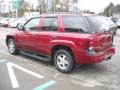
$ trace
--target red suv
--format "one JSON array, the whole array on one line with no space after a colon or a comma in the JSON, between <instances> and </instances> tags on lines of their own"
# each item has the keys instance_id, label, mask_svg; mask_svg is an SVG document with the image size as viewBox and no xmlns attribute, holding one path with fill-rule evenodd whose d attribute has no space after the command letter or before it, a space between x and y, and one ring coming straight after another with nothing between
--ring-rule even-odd
<instances>
[{"instance_id":1,"label":"red suv","mask_svg":"<svg viewBox=\"0 0 120 90\"><path fill-rule=\"evenodd\" d=\"M115 49L113 46L113 40L112 29L115 27L110 27L104 23L102 19L103 18L102 16L92 15L71 14L65 14L61 13L63 14L44 14L39 17L32 18L29 20L23 25L19 26L19 30L14 31L10 33L6 36L6 43L11 54L16 54L20 51L24 51L27 55L38 58L43 60L52 61L54 62L56 68L61 72L66 73L71 72L75 64L92 64L101 62L108 59L111 59L112 55L114 55L115 51Z\"/></svg>"}]
</instances>

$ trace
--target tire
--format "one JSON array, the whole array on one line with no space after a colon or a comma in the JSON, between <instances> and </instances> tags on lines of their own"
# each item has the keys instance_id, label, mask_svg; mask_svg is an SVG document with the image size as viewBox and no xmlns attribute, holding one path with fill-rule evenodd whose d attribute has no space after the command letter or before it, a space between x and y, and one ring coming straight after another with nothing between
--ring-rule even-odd
<instances>
[{"instance_id":1,"label":"tire","mask_svg":"<svg viewBox=\"0 0 120 90\"><path fill-rule=\"evenodd\" d=\"M57 69L59 71L63 73L69 73L73 70L74 64L73 58L71 53L67 50L61 49L59 49L54 55L54 62L55 66Z\"/></svg>"},{"instance_id":2,"label":"tire","mask_svg":"<svg viewBox=\"0 0 120 90\"><path fill-rule=\"evenodd\" d=\"M14 55L18 54L19 51L18 50L16 47L15 43L13 39L9 39L7 43L10 54Z\"/></svg>"},{"instance_id":3,"label":"tire","mask_svg":"<svg viewBox=\"0 0 120 90\"><path fill-rule=\"evenodd\" d=\"M20 23L19 22L16 26L17 29L18 27Z\"/></svg>"},{"instance_id":4,"label":"tire","mask_svg":"<svg viewBox=\"0 0 120 90\"><path fill-rule=\"evenodd\" d=\"M117 34L117 30L115 30L114 33L115 36Z\"/></svg>"}]
</instances>

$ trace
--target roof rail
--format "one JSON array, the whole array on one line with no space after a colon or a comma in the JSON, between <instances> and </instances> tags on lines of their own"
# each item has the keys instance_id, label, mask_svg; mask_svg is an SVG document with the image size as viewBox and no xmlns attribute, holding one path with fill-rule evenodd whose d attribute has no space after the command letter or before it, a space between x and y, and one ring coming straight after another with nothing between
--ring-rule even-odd
<instances>
[{"instance_id":1,"label":"roof rail","mask_svg":"<svg viewBox=\"0 0 120 90\"><path fill-rule=\"evenodd\" d=\"M79 12L49 12L45 13L42 13L42 15L45 14L82 14Z\"/></svg>"}]
</instances>

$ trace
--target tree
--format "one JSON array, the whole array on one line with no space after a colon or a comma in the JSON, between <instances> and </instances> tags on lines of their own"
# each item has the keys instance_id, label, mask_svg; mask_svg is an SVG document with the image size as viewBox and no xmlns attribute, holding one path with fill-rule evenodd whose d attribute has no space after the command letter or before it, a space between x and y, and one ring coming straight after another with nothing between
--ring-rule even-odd
<instances>
[{"instance_id":1,"label":"tree","mask_svg":"<svg viewBox=\"0 0 120 90\"><path fill-rule=\"evenodd\" d=\"M69 12L70 6L69 7L70 2L74 7L74 4L78 2L78 0L65 0L63 1L65 9L64 11Z\"/></svg>"},{"instance_id":2,"label":"tree","mask_svg":"<svg viewBox=\"0 0 120 90\"><path fill-rule=\"evenodd\" d=\"M60 0L52 0L51 5L52 3L52 10L53 12L57 12L58 10L58 8L56 6L60 4Z\"/></svg>"},{"instance_id":3,"label":"tree","mask_svg":"<svg viewBox=\"0 0 120 90\"><path fill-rule=\"evenodd\" d=\"M89 14L94 14L96 13L89 10L85 10L82 12Z\"/></svg>"},{"instance_id":4,"label":"tree","mask_svg":"<svg viewBox=\"0 0 120 90\"><path fill-rule=\"evenodd\" d=\"M18 9L18 15L21 16L19 17L24 16L25 12L30 12L32 8L29 3L29 2L22 0L22 4L20 9Z\"/></svg>"},{"instance_id":5,"label":"tree","mask_svg":"<svg viewBox=\"0 0 120 90\"><path fill-rule=\"evenodd\" d=\"M78 2L78 0L72 0L74 1L70 0L38 0L39 5L38 6L37 8L39 9L40 13L49 12L62 12L67 11L65 12L69 11L69 4L70 2L73 3L73 4ZM49 4L50 4L50 5L49 6Z\"/></svg>"},{"instance_id":6,"label":"tree","mask_svg":"<svg viewBox=\"0 0 120 90\"><path fill-rule=\"evenodd\" d=\"M104 11L101 13L100 14L107 16L112 16L114 12L115 13L120 13L120 4L115 5L112 3L111 3L106 7L105 7Z\"/></svg>"},{"instance_id":7,"label":"tree","mask_svg":"<svg viewBox=\"0 0 120 90\"><path fill-rule=\"evenodd\" d=\"M110 17L108 16L112 16L112 9L114 6L113 2L112 4L111 2L104 10L104 15Z\"/></svg>"},{"instance_id":8,"label":"tree","mask_svg":"<svg viewBox=\"0 0 120 90\"><path fill-rule=\"evenodd\" d=\"M40 13L42 13L46 12L46 5L45 0L38 0L38 7L37 7Z\"/></svg>"},{"instance_id":9,"label":"tree","mask_svg":"<svg viewBox=\"0 0 120 90\"><path fill-rule=\"evenodd\" d=\"M77 3L79 1L77 0L73 0L74 3Z\"/></svg>"},{"instance_id":10,"label":"tree","mask_svg":"<svg viewBox=\"0 0 120 90\"><path fill-rule=\"evenodd\" d=\"M120 14L120 4L118 4L112 8L112 12L114 13L118 13L119 12Z\"/></svg>"}]
</instances>

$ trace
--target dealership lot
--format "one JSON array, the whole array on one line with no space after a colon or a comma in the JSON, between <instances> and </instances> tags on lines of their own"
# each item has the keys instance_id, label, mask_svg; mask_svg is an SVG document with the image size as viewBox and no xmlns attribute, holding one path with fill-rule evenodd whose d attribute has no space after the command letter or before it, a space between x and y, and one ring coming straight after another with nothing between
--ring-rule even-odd
<instances>
[{"instance_id":1,"label":"dealership lot","mask_svg":"<svg viewBox=\"0 0 120 90\"><path fill-rule=\"evenodd\" d=\"M74 90L85 90L83 89L90 90L120 90L120 64L119 66L120 60L120 48L119 50L120 45L119 40L120 42L120 31L118 30L117 34L114 39L114 44L116 49L116 53L112 58L110 61L105 61L101 63L93 65L83 65L79 67L81 68L76 68L72 73L68 74L63 74L57 71L54 66L50 63L35 59L21 54L19 55L14 56L9 54L8 50L5 44L5 37L7 33L7 32L11 32L14 29L4 28L1 27L0 30L0 89L3 90L15 90L13 89L22 90L39 90L43 89L52 90L67 90L65 89Z\"/></svg>"}]
</instances>

